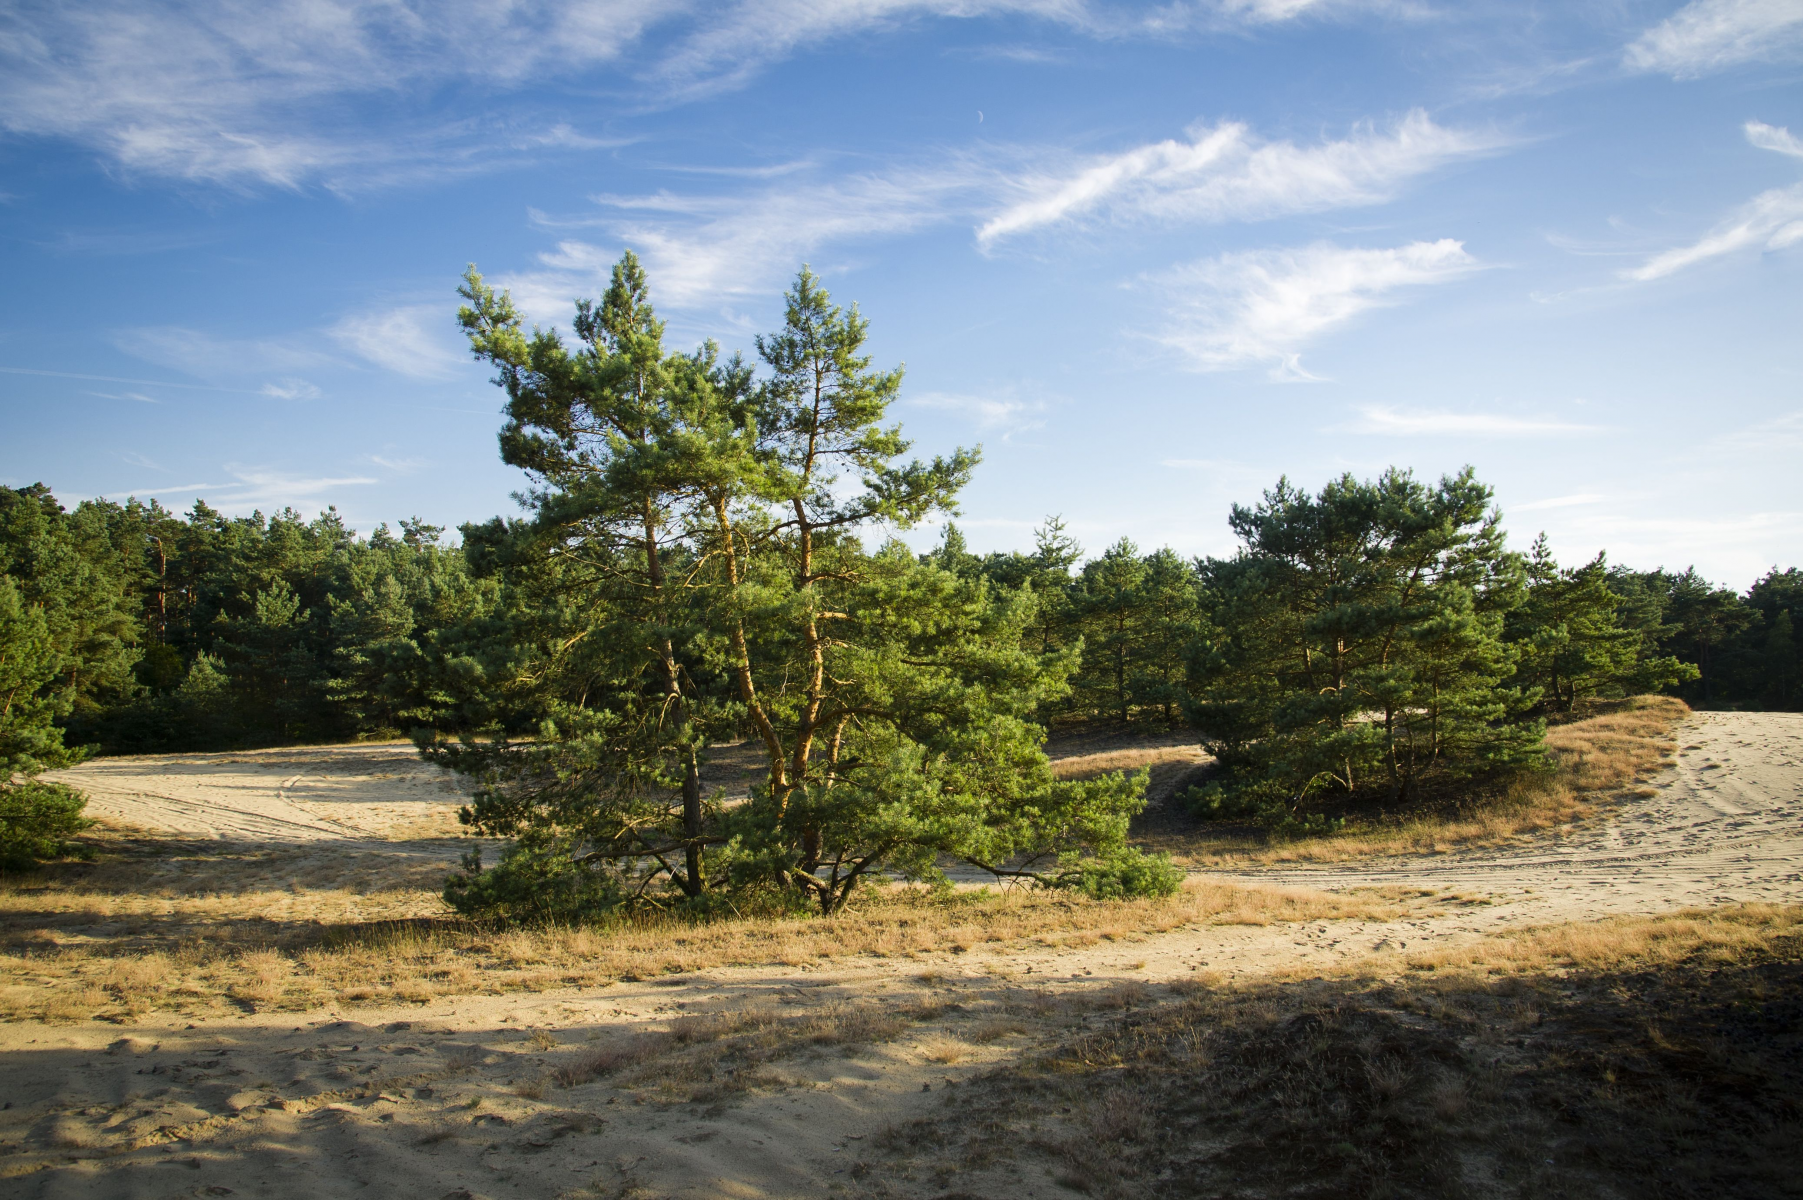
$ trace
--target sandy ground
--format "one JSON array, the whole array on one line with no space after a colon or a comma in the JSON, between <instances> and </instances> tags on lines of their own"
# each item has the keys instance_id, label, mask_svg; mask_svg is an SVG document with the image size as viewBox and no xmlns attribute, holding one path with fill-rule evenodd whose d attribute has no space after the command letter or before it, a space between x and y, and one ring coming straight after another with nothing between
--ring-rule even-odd
<instances>
[{"instance_id":1,"label":"sandy ground","mask_svg":"<svg viewBox=\"0 0 1803 1200\"><path fill-rule=\"evenodd\" d=\"M1803 713L1697 713L1673 731L1681 747L1673 767L1652 782L1656 795L1624 801L1604 819L1551 835L1522 840L1521 848L1261 872L1260 879L1323 888L1388 884L1512 895L1520 916L1538 920L1563 920L1622 913L1651 914L1676 908L1751 901L1794 903L1803 895Z\"/></svg>"},{"instance_id":2,"label":"sandy ground","mask_svg":"<svg viewBox=\"0 0 1803 1200\"><path fill-rule=\"evenodd\" d=\"M347 839L414 840L457 833L456 811L468 798L455 775L422 761L411 743L377 743L213 754L177 754L100 759L43 777L81 789L89 798L87 814L114 826L189 837L276 844Z\"/></svg>"},{"instance_id":3,"label":"sandy ground","mask_svg":"<svg viewBox=\"0 0 1803 1200\"><path fill-rule=\"evenodd\" d=\"M1515 925L1737 900L1797 901L1803 893L1803 714L1701 714L1676 731L1684 750L1656 790L1575 831L1489 852L1260 873L1261 879L1335 889L1377 884L1455 890L1468 898L1431 918L1255 927L1201 926L1079 949L941 955L926 961L874 959L828 967L718 970L609 987L309 1015L249 1014L201 1029L154 1015L134 1027L17 1025L0 1028L6 1085L0 1107L0 1178L9 1197L329 1196L464 1197L812 1197L865 1192L861 1149L886 1128L935 1111L948 1089L1108 1010L1206 970L1231 975L1325 966L1379 951L1470 939ZM437 833L460 798L403 746L99 762L63 776L95 795L94 810L135 826L227 837L335 841ZM897 1037L832 1045L802 1037L767 1061L752 1084L687 1098L683 1088L659 1090L659 1057L625 1073L566 1088L543 1085L548 1072L601 1050L631 1046L689 1017L759 1011L780 1022L870 1010L911 1013ZM1016 1196L1071 1196L1049 1179L1022 1176ZM889 1180L898 1194L941 1195L944 1187Z\"/></svg>"}]
</instances>

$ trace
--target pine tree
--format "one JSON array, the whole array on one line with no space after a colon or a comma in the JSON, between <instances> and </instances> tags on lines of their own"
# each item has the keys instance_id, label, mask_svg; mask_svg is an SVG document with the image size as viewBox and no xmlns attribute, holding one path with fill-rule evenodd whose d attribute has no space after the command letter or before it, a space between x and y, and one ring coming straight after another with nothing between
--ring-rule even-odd
<instances>
[{"instance_id":1,"label":"pine tree","mask_svg":"<svg viewBox=\"0 0 1803 1200\"><path fill-rule=\"evenodd\" d=\"M233 690L249 725L260 738L284 743L318 733L316 723L322 693L320 664L307 642L309 612L301 607L300 597L286 581L280 578L248 598L248 613L226 622L218 648L224 653Z\"/></svg>"},{"instance_id":2,"label":"pine tree","mask_svg":"<svg viewBox=\"0 0 1803 1200\"><path fill-rule=\"evenodd\" d=\"M1756 623L1757 615L1733 590L1715 587L1690 567L1681 576L1669 577L1669 589L1665 608L1666 620L1676 627L1669 644L1680 657L1695 664L1698 670L1697 692L1703 705L1714 705L1721 678L1722 651L1731 649L1736 639Z\"/></svg>"},{"instance_id":3,"label":"pine tree","mask_svg":"<svg viewBox=\"0 0 1803 1200\"><path fill-rule=\"evenodd\" d=\"M65 749L55 719L67 711L68 697L52 688L62 671L63 661L41 607L26 604L13 580L0 574L0 787L16 774L29 775L50 767L62 766L79 757Z\"/></svg>"},{"instance_id":4,"label":"pine tree","mask_svg":"<svg viewBox=\"0 0 1803 1200\"><path fill-rule=\"evenodd\" d=\"M744 420L746 375L736 363L718 364L710 346L690 358L666 354L642 267L630 252L616 266L600 306L579 301L574 324L580 348L572 354L553 330L524 335L510 298L489 288L472 266L460 291L468 302L459 314L476 353L494 363L508 395L508 423L501 434L502 458L540 481L533 526L491 541L536 570L545 554L561 588L582 590L592 608L566 644L560 671L587 673L582 703L554 708L540 750L440 751L447 763L464 769L506 772L516 785L508 796L489 794L470 816L481 832L538 836L531 848L551 863L575 838L611 865L644 858L659 864L657 873L693 899L709 887L703 852L724 839L708 828L699 782L700 758L713 708L703 695L687 609L693 602L693 533L677 511L701 495L695 486L709 479L736 495L749 439ZM663 798L673 777L680 779L680 801L674 807ZM680 868L665 861L672 852L683 856Z\"/></svg>"},{"instance_id":5,"label":"pine tree","mask_svg":"<svg viewBox=\"0 0 1803 1200\"><path fill-rule=\"evenodd\" d=\"M1187 700L1186 664L1189 647L1204 632L1195 571L1171 550L1165 547L1144 558L1140 613L1133 655L1133 669L1129 685L1131 701L1136 710L1155 714L1166 727L1177 723Z\"/></svg>"},{"instance_id":6,"label":"pine tree","mask_svg":"<svg viewBox=\"0 0 1803 1200\"><path fill-rule=\"evenodd\" d=\"M1076 601L1084 643L1084 662L1076 686L1078 698L1096 715L1106 715L1123 724L1130 720L1132 696L1130 686L1137 664L1146 600L1147 569L1132 541L1124 537L1083 567L1077 584Z\"/></svg>"},{"instance_id":7,"label":"pine tree","mask_svg":"<svg viewBox=\"0 0 1803 1200\"><path fill-rule=\"evenodd\" d=\"M1610 586L1610 574L1603 554L1579 568L1562 568L1554 561L1543 533L1534 543L1526 560L1528 587L1524 603L1508 615L1507 636L1521 652L1515 676L1523 686L1540 689L1543 708L1570 713L1583 698L1595 695L1622 695L1629 683L1644 691L1663 665L1667 679L1681 678L1683 672L1673 659L1661 664L1642 654L1642 636L1618 621L1619 599Z\"/></svg>"},{"instance_id":8,"label":"pine tree","mask_svg":"<svg viewBox=\"0 0 1803 1200\"><path fill-rule=\"evenodd\" d=\"M1073 656L1031 654L1021 643L1037 603L1029 590L998 594L981 575L922 561L896 542L868 552L857 534L875 526L907 527L952 507L977 458L965 451L928 463L899 461L909 446L883 419L900 386L901 371L871 369L863 317L837 307L805 268L786 297L784 328L756 342L769 375L753 386L750 370L707 345L693 355L665 354L636 260L625 258L601 307L578 306L583 349L572 356L551 332L526 337L509 300L468 275L464 321L477 353L495 363L510 400L502 452L541 481L529 525L465 536L479 555L509 558L522 579L591 604L592 616L561 652L567 661L588 652L597 668L580 702L563 705L532 747L440 747L433 752L488 781L470 817L480 831L519 839L493 872L470 871L450 892L469 911L526 911L548 894L567 907L656 900L662 887L690 897L769 882L831 913L879 866L932 878L943 854L995 869L1099 887L1105 878L1164 888L1170 873L1124 849L1125 824L1144 782L1122 777L1069 785L1052 780L1032 714L1063 692ZM743 727L764 747L766 780L746 805L689 804L706 730ZM948 532L947 562L962 569L968 556ZM676 750L685 770L663 769Z\"/></svg>"},{"instance_id":9,"label":"pine tree","mask_svg":"<svg viewBox=\"0 0 1803 1200\"><path fill-rule=\"evenodd\" d=\"M969 552L965 537L955 523L948 522L944 528L940 544L934 551L922 556L923 560L960 577L972 577L981 571L983 561Z\"/></svg>"},{"instance_id":10,"label":"pine tree","mask_svg":"<svg viewBox=\"0 0 1803 1200\"><path fill-rule=\"evenodd\" d=\"M1781 708L1787 708L1797 703L1800 669L1798 645L1794 633L1791 610L1781 609L1771 622L1764 646L1766 693L1772 703Z\"/></svg>"},{"instance_id":11,"label":"pine tree","mask_svg":"<svg viewBox=\"0 0 1803 1200\"><path fill-rule=\"evenodd\" d=\"M1503 640L1503 617L1521 602L1524 579L1519 557L1507 551L1490 495L1468 470L1431 488L1394 469L1372 483L1343 476L1312 497L1282 480L1255 508L1234 507L1230 520L1243 545L1236 558L1202 563L1210 627L1194 655L1192 717L1229 771L1228 787L1241 811L1264 811L1270 820L1294 819L1318 794L1380 792L1390 804L1406 802L1431 778L1457 779L1538 758L1542 725L1526 716L1538 693L1503 685L1515 667L1515 651Z\"/></svg>"},{"instance_id":12,"label":"pine tree","mask_svg":"<svg viewBox=\"0 0 1803 1200\"><path fill-rule=\"evenodd\" d=\"M84 719L130 696L137 686L134 676L140 633L130 592L130 568L115 543L120 507L106 502L88 502L67 513L47 488L40 484L18 489L0 488L0 573L12 578L22 605L38 612L60 660L57 676L44 687L54 695L59 720Z\"/></svg>"}]
</instances>

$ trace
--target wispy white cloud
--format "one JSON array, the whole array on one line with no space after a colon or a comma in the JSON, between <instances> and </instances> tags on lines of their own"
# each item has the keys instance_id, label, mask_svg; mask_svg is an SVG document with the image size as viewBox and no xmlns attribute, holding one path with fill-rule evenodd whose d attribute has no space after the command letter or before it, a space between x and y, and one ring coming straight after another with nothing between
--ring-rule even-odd
<instances>
[{"instance_id":1,"label":"wispy white cloud","mask_svg":"<svg viewBox=\"0 0 1803 1200\"><path fill-rule=\"evenodd\" d=\"M1458 240L1444 239L1387 249L1349 249L1323 243L1303 248L1232 253L1194 263L1148 278L1166 297L1170 322L1153 337L1182 354L1195 369L1213 371L1270 363L1276 378L1309 379L1299 362L1300 349L1309 340L1347 322L1367 310L1393 302L1389 295L1399 289L1449 282L1477 269L1479 265Z\"/></svg>"},{"instance_id":2,"label":"wispy white cloud","mask_svg":"<svg viewBox=\"0 0 1803 1200\"><path fill-rule=\"evenodd\" d=\"M1417 0L1175 0L1131 17L1116 17L1114 28L1165 34L1255 29L1300 21L1306 18L1343 18L1366 13L1401 19L1414 19L1433 15L1432 5Z\"/></svg>"},{"instance_id":3,"label":"wispy white cloud","mask_svg":"<svg viewBox=\"0 0 1803 1200\"><path fill-rule=\"evenodd\" d=\"M1632 70L1666 73L1678 78L1692 78L1748 62L1788 59L1803 51L1803 5L1793 0L1695 0L1643 34L1625 49L1624 62Z\"/></svg>"},{"instance_id":4,"label":"wispy white cloud","mask_svg":"<svg viewBox=\"0 0 1803 1200\"><path fill-rule=\"evenodd\" d=\"M261 394L277 399L289 400L310 399L317 398L320 394L320 388L303 378L288 377L267 383L260 390Z\"/></svg>"},{"instance_id":5,"label":"wispy white cloud","mask_svg":"<svg viewBox=\"0 0 1803 1200\"><path fill-rule=\"evenodd\" d=\"M1608 497L1595 493L1577 493L1509 506L1508 512L1517 513L1552 510L1598 504L1606 501Z\"/></svg>"},{"instance_id":6,"label":"wispy white cloud","mask_svg":"<svg viewBox=\"0 0 1803 1200\"><path fill-rule=\"evenodd\" d=\"M1755 196L1695 243L1655 254L1638 267L1622 271L1622 277L1639 283L1662 278L1699 263L1753 247L1776 251L1803 241L1803 183L1784 188L1770 189ZM1803 159L1803 145L1786 129L1751 120L1744 128L1748 140L1755 147Z\"/></svg>"},{"instance_id":7,"label":"wispy white cloud","mask_svg":"<svg viewBox=\"0 0 1803 1200\"><path fill-rule=\"evenodd\" d=\"M1335 6L1328 0L1222 0L1218 9L1223 15L1260 23L1274 23L1292 20L1307 14L1320 12Z\"/></svg>"},{"instance_id":8,"label":"wispy white cloud","mask_svg":"<svg viewBox=\"0 0 1803 1200\"><path fill-rule=\"evenodd\" d=\"M247 393L247 389L181 382L128 378L30 368L0 367L0 374L6 374L127 384L151 387L206 391ZM112 398L134 399L154 403L161 402L137 393L114 394L90 392L87 394Z\"/></svg>"},{"instance_id":9,"label":"wispy white cloud","mask_svg":"<svg viewBox=\"0 0 1803 1200\"><path fill-rule=\"evenodd\" d=\"M1061 64L1068 61L1068 55L1062 51L1035 45L999 44L959 51L955 50L950 53L979 60L1012 62L1031 64Z\"/></svg>"},{"instance_id":10,"label":"wispy white cloud","mask_svg":"<svg viewBox=\"0 0 1803 1200\"><path fill-rule=\"evenodd\" d=\"M485 140L502 149L537 138L542 145L583 145L582 136L562 125L536 135L492 122L461 125L431 116L423 100L447 80L474 79L501 90L556 70L614 62L655 22L681 13L681 5L662 0L630 0L501 4L472 0L286 0L248 5L222 0L171 3L101 0L93 4L12 6L0 18L0 126L14 133L65 138L91 147L127 170L219 183L294 186L336 173L456 169L464 144ZM367 99L377 110L346 114L349 99Z\"/></svg>"},{"instance_id":11,"label":"wispy white cloud","mask_svg":"<svg viewBox=\"0 0 1803 1200\"><path fill-rule=\"evenodd\" d=\"M1803 142L1789 132L1788 128L1772 126L1757 120L1749 120L1743 128L1749 142L1756 147L1793 157L1803 158Z\"/></svg>"},{"instance_id":12,"label":"wispy white cloud","mask_svg":"<svg viewBox=\"0 0 1803 1200\"><path fill-rule=\"evenodd\" d=\"M909 401L916 406L959 414L981 429L1003 431L1005 438L1013 434L1043 427L1045 406L1042 401L1023 399L1009 392L983 394L928 392L910 396Z\"/></svg>"},{"instance_id":13,"label":"wispy white cloud","mask_svg":"<svg viewBox=\"0 0 1803 1200\"><path fill-rule=\"evenodd\" d=\"M656 169L683 174L758 179L767 179L791 175L818 165L814 160L804 158L757 166L723 166L670 163L654 164Z\"/></svg>"},{"instance_id":14,"label":"wispy white cloud","mask_svg":"<svg viewBox=\"0 0 1803 1200\"><path fill-rule=\"evenodd\" d=\"M531 131L514 135L513 144L521 148L548 147L575 149L607 149L629 144L629 140L617 138L600 138L582 134L566 123L558 123L543 131Z\"/></svg>"},{"instance_id":15,"label":"wispy white cloud","mask_svg":"<svg viewBox=\"0 0 1803 1200\"><path fill-rule=\"evenodd\" d=\"M120 349L140 359L208 379L235 377L258 372L292 372L332 364L332 358L297 339L263 338L240 339L224 338L200 330L179 326L129 328L116 333L112 339Z\"/></svg>"},{"instance_id":16,"label":"wispy white cloud","mask_svg":"<svg viewBox=\"0 0 1803 1200\"><path fill-rule=\"evenodd\" d=\"M1803 240L1803 183L1786 188L1769 190L1756 196L1696 243L1666 251L1623 273L1625 278L1642 282L1661 278L1701 262L1749 247L1760 246L1769 250L1781 249Z\"/></svg>"},{"instance_id":17,"label":"wispy white cloud","mask_svg":"<svg viewBox=\"0 0 1803 1200\"><path fill-rule=\"evenodd\" d=\"M800 47L860 32L898 27L907 21L931 17L965 19L995 16L1029 16L1066 26L1099 32L1118 27L1118 19L1098 16L1084 0L763 0L733 5L712 15L702 26L680 40L655 68L656 76L685 95L706 94L737 85L766 64L788 56Z\"/></svg>"},{"instance_id":18,"label":"wispy white cloud","mask_svg":"<svg viewBox=\"0 0 1803 1200\"><path fill-rule=\"evenodd\" d=\"M1543 437L1586 434L1600 431L1598 426L1568 422L1553 418L1512 416L1504 414L1399 409L1384 406L1362 408L1358 419L1339 428L1347 432L1403 436Z\"/></svg>"},{"instance_id":19,"label":"wispy white cloud","mask_svg":"<svg viewBox=\"0 0 1803 1200\"><path fill-rule=\"evenodd\" d=\"M601 227L614 239L608 248L571 238L540 258L545 271L521 273L504 281L527 312L542 319L567 320L569 296L595 291L623 247L631 247L646 263L657 303L680 307L716 305L736 298L773 293L812 255L854 239L865 240L919 231L969 209L969 196L982 173L955 165L940 169L904 169L794 184L786 182L735 195L693 196L665 192L636 196L602 195L594 198L603 213L572 221L540 220L546 228Z\"/></svg>"},{"instance_id":20,"label":"wispy white cloud","mask_svg":"<svg viewBox=\"0 0 1803 1200\"><path fill-rule=\"evenodd\" d=\"M1344 138L1300 147L1289 141L1262 141L1240 123L1194 126L1188 141L1165 140L1067 168L1015 180L1013 202L979 226L978 239L984 246L1037 228L1089 218L1160 222L1245 220L1384 202L1411 179L1453 161L1494 151L1508 142L1501 135L1443 127L1417 109L1385 129L1362 124Z\"/></svg>"},{"instance_id":21,"label":"wispy white cloud","mask_svg":"<svg viewBox=\"0 0 1803 1200\"><path fill-rule=\"evenodd\" d=\"M620 143L607 135L552 118L510 114L492 99L554 80L580 79L653 107L738 86L766 67L803 49L860 33L884 33L921 20L1021 19L1099 39L1167 39L1353 10L1404 11L1409 0L1210 0L1113 6L1090 0L753 0L711 5L689 0L436 0L269 0L93 0L87 3L13 5L0 10L0 130L74 141L127 171L226 185L297 188L321 181L340 190L491 168L534 151L592 149ZM444 103L460 93L482 96L480 111Z\"/></svg>"},{"instance_id":22,"label":"wispy white cloud","mask_svg":"<svg viewBox=\"0 0 1803 1200\"><path fill-rule=\"evenodd\" d=\"M264 467L247 467L227 464L226 471L235 478L233 482L208 489L217 491L216 506L240 511L250 506L264 507L289 506L316 503L342 489L373 485L380 481L375 477L359 475L337 476L305 476Z\"/></svg>"},{"instance_id":23,"label":"wispy white cloud","mask_svg":"<svg viewBox=\"0 0 1803 1200\"><path fill-rule=\"evenodd\" d=\"M734 192L699 194L666 190L634 195L605 194L592 197L600 212L560 217L533 211L534 224L553 233L605 230L606 244L571 235L540 257L541 268L504 279L528 314L548 322L566 319L570 296L594 290L625 246L645 259L659 303L677 307L713 306L778 290L801 262L849 243L908 234L989 210L977 236L984 245L1027 230L1099 216L1167 221L1244 219L1381 201L1407 178L1439 164L1504 144L1497 137L1443 128L1418 111L1382 131L1363 125L1347 138L1304 148L1256 139L1241 125L1227 124L1202 132L1194 143L1158 143L1065 175L1023 179L998 163L1034 156L1033 150L993 149L983 159L967 154L836 177L821 163L803 161L732 170L754 182ZM996 198L1011 199L996 213Z\"/></svg>"},{"instance_id":24,"label":"wispy white cloud","mask_svg":"<svg viewBox=\"0 0 1803 1200\"><path fill-rule=\"evenodd\" d=\"M400 374L421 379L446 379L469 360L461 351L455 333L453 311L447 303L405 305L381 311L349 315L332 326L329 332L334 340L367 361Z\"/></svg>"},{"instance_id":25,"label":"wispy white cloud","mask_svg":"<svg viewBox=\"0 0 1803 1200\"><path fill-rule=\"evenodd\" d=\"M121 350L141 359L207 379L240 379L247 375L278 372L253 393L286 401L319 397L321 388L297 372L346 368L351 360L322 348L335 344L366 362L416 379L448 379L464 361L449 303L434 304L414 304L347 315L325 329L268 337L233 338L182 326L143 327L118 331L112 339ZM246 391L242 388L213 388L226 391Z\"/></svg>"},{"instance_id":26,"label":"wispy white cloud","mask_svg":"<svg viewBox=\"0 0 1803 1200\"><path fill-rule=\"evenodd\" d=\"M1749 456L1793 455L1803 451L1803 411L1797 411L1714 436L1707 444L1707 450L1729 461L1744 463Z\"/></svg>"},{"instance_id":27,"label":"wispy white cloud","mask_svg":"<svg viewBox=\"0 0 1803 1200\"><path fill-rule=\"evenodd\" d=\"M1568 561L1606 548L1610 560L1646 569L1661 566L1678 570L1692 563L1707 562L1718 579L1725 577L1744 587L1772 567L1772 547L1797 546L1803 539L1803 511L1775 510L1728 512L1717 515L1698 515L1689 509L1661 511L1642 502L1631 506L1611 505L1594 512L1580 511L1557 521L1561 528L1554 531L1556 543L1574 543L1587 547L1579 553L1560 552Z\"/></svg>"},{"instance_id":28,"label":"wispy white cloud","mask_svg":"<svg viewBox=\"0 0 1803 1200\"><path fill-rule=\"evenodd\" d=\"M159 400L139 392L133 392L111 393L90 391L85 394L101 398L119 400L127 400L140 403L161 404Z\"/></svg>"},{"instance_id":29,"label":"wispy white cloud","mask_svg":"<svg viewBox=\"0 0 1803 1200\"><path fill-rule=\"evenodd\" d=\"M264 511L329 502L334 492L377 484L378 478L362 475L313 475L297 474L268 467L226 464L222 471L230 478L221 482L190 483L173 486L159 485L137 488L115 489L105 494L116 497L154 494L161 498L205 498L209 505L230 515L247 513L255 509Z\"/></svg>"}]
</instances>

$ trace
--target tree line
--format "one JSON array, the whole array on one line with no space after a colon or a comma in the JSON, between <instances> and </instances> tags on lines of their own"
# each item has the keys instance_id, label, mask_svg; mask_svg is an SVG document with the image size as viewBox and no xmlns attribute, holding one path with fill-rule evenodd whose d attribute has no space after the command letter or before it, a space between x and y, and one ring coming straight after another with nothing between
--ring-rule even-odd
<instances>
[{"instance_id":1,"label":"tree line","mask_svg":"<svg viewBox=\"0 0 1803 1200\"><path fill-rule=\"evenodd\" d=\"M35 666L5 683L7 755L54 759L42 739L114 753L205 750L402 735L415 728L530 730L547 698L533 668L571 617L501 576L478 527L464 546L443 544L443 529L413 519L360 538L331 510L309 521L291 509L230 519L201 502L179 516L152 502L88 500L67 511L42 484L0 490L0 621L6 621L8 671L17 673L28 637L43 638ZM1695 706L1796 711L1803 706L1803 656L1794 625L1803 611L1803 571L1773 569L1743 594L1713 585L1693 570L1637 572L1598 560L1561 568L1539 540L1525 557L1525 604L1508 620L1508 638L1527 652L1515 675L1540 689L1539 712L1569 711L1588 698L1663 690ZM1195 652L1219 595L1209 587L1218 559L1186 560L1168 548L1146 553L1124 538L1085 562L1084 549L1055 516L1037 530L1033 550L973 555L954 522L921 561L1010 591L1030 587L1037 601L1024 640L1043 654L1081 644L1085 651L1065 693L1042 704L1035 714L1045 724L1078 720L1179 728L1189 720ZM1682 665L1672 673L1645 667L1668 657Z\"/></svg>"},{"instance_id":2,"label":"tree line","mask_svg":"<svg viewBox=\"0 0 1803 1200\"><path fill-rule=\"evenodd\" d=\"M1686 573L1556 564L1542 538L1524 553L1508 549L1490 491L1469 471L1429 484L1401 470L1306 492L1285 481L1230 515L1237 553L1191 560L1122 540L1091 558L1054 517L1025 552L972 555L954 523L931 552L910 552L892 531L950 517L980 454L963 450L922 463L886 416L902 372L872 367L860 312L838 307L805 269L787 295L783 328L755 341L756 358L667 350L640 265L626 255L601 301L578 303L570 336L525 327L510 300L471 270L463 284L463 327L508 397L501 455L533 480L525 516L463 526L457 546L417 518L360 538L336 514L227 517L199 503L180 516L152 502L88 501L66 511L43 486L0 490L0 747L18 798L28 776L86 753L211 749L413 733L427 754L477 781L469 826L507 842L498 866L472 854L446 894L463 911L526 917L598 911L626 904L743 904L754 894L835 911L872 870L933 878L946 859L1102 895L1169 889L1171 868L1126 846L1126 822L1143 802L1143 777L1056 781L1041 747L1047 727L1070 721L1194 728L1224 768L1193 800L1204 815L1254 819L1278 829L1319 828L1327 800L1369 794L1395 804L1544 763L1543 722L1597 699L1668 689L1698 705L1797 708L1803 701L1794 623L1803 577L1775 569L1743 596ZM766 780L749 800L707 794L700 780L709 745L748 739L761 750Z\"/></svg>"}]
</instances>

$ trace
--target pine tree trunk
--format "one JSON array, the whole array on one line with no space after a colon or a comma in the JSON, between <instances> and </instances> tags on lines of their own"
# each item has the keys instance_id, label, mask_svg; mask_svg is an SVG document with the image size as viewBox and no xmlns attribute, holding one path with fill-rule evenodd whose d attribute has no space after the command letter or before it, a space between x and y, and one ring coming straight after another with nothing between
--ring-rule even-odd
<instances>
[{"instance_id":1,"label":"pine tree trunk","mask_svg":"<svg viewBox=\"0 0 1803 1200\"><path fill-rule=\"evenodd\" d=\"M697 751L691 742L689 749L683 788L683 817L684 835L688 843L685 849L686 866L685 893L691 896L700 896L705 888L701 857L702 815Z\"/></svg>"}]
</instances>

